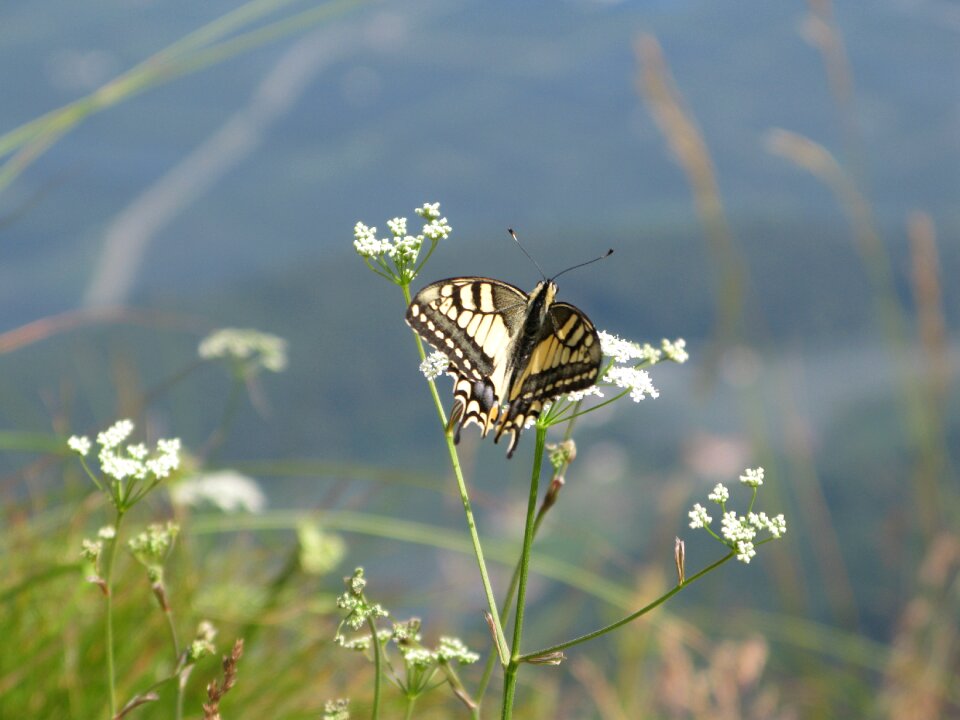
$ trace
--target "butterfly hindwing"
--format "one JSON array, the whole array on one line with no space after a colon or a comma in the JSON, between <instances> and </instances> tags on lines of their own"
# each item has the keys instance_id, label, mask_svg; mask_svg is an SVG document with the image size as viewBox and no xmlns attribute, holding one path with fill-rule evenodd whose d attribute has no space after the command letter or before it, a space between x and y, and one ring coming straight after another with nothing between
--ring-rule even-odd
<instances>
[{"instance_id":1,"label":"butterfly hindwing","mask_svg":"<svg viewBox=\"0 0 960 720\"><path fill-rule=\"evenodd\" d=\"M570 304L558 302L550 304L548 320L542 324L532 352L526 362L517 369L512 380L508 398L509 408L498 429L496 440L505 432L512 433L508 454L512 454L522 429L529 419L537 419L545 403L556 396L584 389L594 384L598 376L602 355L597 331L590 320L579 310Z\"/></svg>"},{"instance_id":2,"label":"butterfly hindwing","mask_svg":"<svg viewBox=\"0 0 960 720\"><path fill-rule=\"evenodd\" d=\"M472 422L479 425L484 436L494 427L496 442L505 432L511 435L508 457L512 456L525 422L539 416L545 402L559 395L588 387L596 381L601 359L600 346L595 327L584 314L572 305L552 302L557 287L550 281L543 282L529 295L508 283L483 277L463 277L438 281L425 287L414 297L407 310L406 321L419 335L447 357L450 363L449 373L454 376L454 403L449 424L457 426L456 439L464 426Z\"/></svg>"}]
</instances>

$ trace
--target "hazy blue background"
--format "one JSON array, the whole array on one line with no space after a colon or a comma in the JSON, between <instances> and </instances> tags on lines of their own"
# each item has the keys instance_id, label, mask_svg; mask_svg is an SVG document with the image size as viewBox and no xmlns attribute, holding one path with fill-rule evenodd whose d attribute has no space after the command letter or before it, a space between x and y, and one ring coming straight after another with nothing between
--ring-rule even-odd
<instances>
[{"instance_id":1,"label":"hazy blue background","mask_svg":"<svg viewBox=\"0 0 960 720\"><path fill-rule=\"evenodd\" d=\"M108 424L121 401L116 377L147 389L191 361L197 340L209 329L225 325L256 327L288 338L292 365L285 374L261 379L269 415L246 406L222 462L295 456L403 467L443 490L444 496L361 483L336 487L312 477L267 480L277 505L315 503L397 514L397 492L405 492L412 515L458 529L463 521L445 480L442 447L403 318L400 293L368 272L351 249L355 221L378 226L426 201L439 201L455 230L427 267L423 282L455 274L491 275L530 288L540 276L505 236L512 226L549 274L615 247L613 259L564 277L560 296L584 309L598 326L640 341L686 336L694 362L652 371L662 395L581 425L580 456L544 546L630 585L629 568L651 560L669 571L674 533L684 533L684 508L748 465L768 465L770 510L787 512L793 545L758 558L759 568L734 568L686 601L707 606L721 589L747 607L764 604L751 593L796 588L789 611L888 636L917 550L906 530L912 461L868 284L844 213L821 182L764 149L763 135L774 126L798 132L828 147L859 176L890 254L901 299L912 314L906 220L914 209L928 212L937 228L946 318L956 338L960 165L960 5L940 0L837 2L835 12L853 73L857 135L847 143L819 53L803 36L805 2L733 2L437 2L375 3L132 99L86 121L35 162L0 199L0 325L8 329L59 312L101 302L172 311L184 321L156 330L128 326L82 330L5 355L0 420L6 429L48 431L55 416L73 428ZM37 1L0 8L0 128L9 129L84 94L234 5L226 2ZM744 343L711 365L703 362L714 327L716 279L687 182L637 90L634 43L641 32L657 36L675 82L709 147L746 278ZM492 444L480 445L475 479L485 534L519 538L530 438L510 464ZM227 388L223 374L209 368L154 406L152 420L197 446L218 417ZM347 563L379 562L405 593L404 572L434 563L434 551L357 539ZM823 535L849 568L854 596L827 596L809 538ZM459 579L473 583L472 559L440 555L436 592ZM715 547L691 538L690 564L697 568L718 555ZM820 497L831 515L804 515L803 495ZM947 441L957 441L956 404L952 402ZM407 600L416 610L432 601L428 593Z\"/></svg>"}]
</instances>

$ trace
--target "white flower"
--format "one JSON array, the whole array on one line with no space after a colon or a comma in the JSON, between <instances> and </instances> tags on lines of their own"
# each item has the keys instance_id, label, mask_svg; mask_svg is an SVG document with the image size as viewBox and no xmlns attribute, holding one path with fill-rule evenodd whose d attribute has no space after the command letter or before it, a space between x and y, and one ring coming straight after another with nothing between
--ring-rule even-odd
<instances>
[{"instance_id":1,"label":"white flower","mask_svg":"<svg viewBox=\"0 0 960 720\"><path fill-rule=\"evenodd\" d=\"M406 236L407 232L407 219L404 217L397 217L387 222L388 227L394 237L399 238Z\"/></svg>"},{"instance_id":2,"label":"white flower","mask_svg":"<svg viewBox=\"0 0 960 720\"><path fill-rule=\"evenodd\" d=\"M113 426L98 434L97 439L97 443L104 449L111 449L121 444L132 432L134 428L133 422L127 418L116 422Z\"/></svg>"},{"instance_id":3,"label":"white flower","mask_svg":"<svg viewBox=\"0 0 960 720\"><path fill-rule=\"evenodd\" d=\"M437 241L448 237L452 230L446 218L439 218L425 224L423 228L423 235L433 241Z\"/></svg>"},{"instance_id":4,"label":"white flower","mask_svg":"<svg viewBox=\"0 0 960 720\"><path fill-rule=\"evenodd\" d=\"M385 246L376 236L377 229L369 227L361 222L357 222L354 229L354 246L358 254L362 257L371 258L382 254L391 247L388 242Z\"/></svg>"},{"instance_id":5,"label":"white flower","mask_svg":"<svg viewBox=\"0 0 960 720\"><path fill-rule=\"evenodd\" d=\"M572 392L567 395L567 400L574 403L582 400L588 396L596 396L602 398L604 396L601 390L598 386L594 385L583 390Z\"/></svg>"},{"instance_id":6,"label":"white flower","mask_svg":"<svg viewBox=\"0 0 960 720\"><path fill-rule=\"evenodd\" d=\"M162 439L158 441L156 455L150 459L147 447L142 444L128 445L123 453L119 452L119 447L135 428L130 420L122 420L97 435L97 443L101 446L98 456L101 472L117 481L122 481L128 478L144 479L151 475L157 480L164 479L180 466L180 439Z\"/></svg>"},{"instance_id":7,"label":"white flower","mask_svg":"<svg viewBox=\"0 0 960 720\"><path fill-rule=\"evenodd\" d=\"M217 359L224 358L248 362L274 372L282 372L287 366L287 344L283 338L251 329L224 328L213 332L201 341L198 348L198 354L203 359Z\"/></svg>"},{"instance_id":8,"label":"white flower","mask_svg":"<svg viewBox=\"0 0 960 720\"><path fill-rule=\"evenodd\" d=\"M127 453L134 459L139 460L143 460L149 453L149 452L145 444L141 443L133 445L127 445Z\"/></svg>"},{"instance_id":9,"label":"white flower","mask_svg":"<svg viewBox=\"0 0 960 720\"><path fill-rule=\"evenodd\" d=\"M732 543L745 542L752 542L756 535L756 528L750 523L748 518L742 516L738 516L736 512L729 511L723 514L721 532L722 536Z\"/></svg>"},{"instance_id":10,"label":"white flower","mask_svg":"<svg viewBox=\"0 0 960 720\"><path fill-rule=\"evenodd\" d=\"M658 363L662 358L663 352L660 350L655 348L648 343L644 343L640 350L640 359L645 362L652 365Z\"/></svg>"},{"instance_id":11,"label":"white flower","mask_svg":"<svg viewBox=\"0 0 960 720\"><path fill-rule=\"evenodd\" d=\"M740 476L741 483L756 488L763 484L764 474L764 469L761 467L753 469L749 468L745 470L745 474Z\"/></svg>"},{"instance_id":12,"label":"white flower","mask_svg":"<svg viewBox=\"0 0 960 720\"><path fill-rule=\"evenodd\" d=\"M782 513L773 518L768 517L765 512L755 513L751 512L748 516L749 522L758 530L766 529L774 538L780 538L786 531L786 522Z\"/></svg>"},{"instance_id":13,"label":"white flower","mask_svg":"<svg viewBox=\"0 0 960 720\"><path fill-rule=\"evenodd\" d=\"M753 543L748 541L743 541L736 543L736 559L741 562L749 564L751 558L755 556L756 552Z\"/></svg>"},{"instance_id":14,"label":"white flower","mask_svg":"<svg viewBox=\"0 0 960 720\"><path fill-rule=\"evenodd\" d=\"M679 364L685 363L688 360L689 356L685 349L686 344L684 338L679 338L672 342L667 339L662 339L662 350L668 359Z\"/></svg>"},{"instance_id":15,"label":"white flower","mask_svg":"<svg viewBox=\"0 0 960 720\"><path fill-rule=\"evenodd\" d=\"M67 440L68 448L82 456L86 456L89 452L91 447L91 441L85 436L72 436Z\"/></svg>"},{"instance_id":16,"label":"white flower","mask_svg":"<svg viewBox=\"0 0 960 720\"><path fill-rule=\"evenodd\" d=\"M434 203L424 203L422 207L415 209L415 213L426 220L430 221L438 219L440 216L440 202Z\"/></svg>"},{"instance_id":17,"label":"white flower","mask_svg":"<svg viewBox=\"0 0 960 720\"><path fill-rule=\"evenodd\" d=\"M690 521L689 526L694 529L702 528L711 523L712 519L707 513L706 509L697 502L688 514Z\"/></svg>"},{"instance_id":18,"label":"white flower","mask_svg":"<svg viewBox=\"0 0 960 720\"><path fill-rule=\"evenodd\" d=\"M349 720L350 716L348 711L349 699L339 699L325 702L324 709L324 714L322 720Z\"/></svg>"},{"instance_id":19,"label":"white flower","mask_svg":"<svg viewBox=\"0 0 960 720\"><path fill-rule=\"evenodd\" d=\"M154 458L146 460L145 465L147 470L151 472L157 479L163 479L169 476L171 472L179 468L180 462L179 452L180 450L180 441L177 437L173 439L159 439L157 449L159 454Z\"/></svg>"},{"instance_id":20,"label":"white flower","mask_svg":"<svg viewBox=\"0 0 960 720\"><path fill-rule=\"evenodd\" d=\"M462 665L471 664L479 660L479 654L470 651L462 641L454 637L441 636L439 639L439 645L435 653L438 660L448 662L454 661Z\"/></svg>"},{"instance_id":21,"label":"white flower","mask_svg":"<svg viewBox=\"0 0 960 720\"><path fill-rule=\"evenodd\" d=\"M603 379L620 387L629 389L632 401L639 402L646 396L656 399L659 395L658 390L653 386L651 378L645 370L621 366L612 366L606 373Z\"/></svg>"},{"instance_id":22,"label":"white flower","mask_svg":"<svg viewBox=\"0 0 960 720\"><path fill-rule=\"evenodd\" d=\"M87 539L83 539L81 545L81 558L91 561L95 563L98 561L103 549L104 544L102 540L95 541Z\"/></svg>"},{"instance_id":23,"label":"white flower","mask_svg":"<svg viewBox=\"0 0 960 720\"><path fill-rule=\"evenodd\" d=\"M106 540L116 538L116 528L112 525L107 525L102 527L98 531L98 538Z\"/></svg>"},{"instance_id":24,"label":"white flower","mask_svg":"<svg viewBox=\"0 0 960 720\"><path fill-rule=\"evenodd\" d=\"M603 354L613 358L616 362L625 363L635 359L642 357L642 351L639 345L628 340L624 340L613 334L603 331L599 331L599 337Z\"/></svg>"},{"instance_id":25,"label":"white flower","mask_svg":"<svg viewBox=\"0 0 960 720\"><path fill-rule=\"evenodd\" d=\"M419 236L407 236L395 239L394 244L390 252L390 257L399 260L407 262L415 261L419 253L423 240L423 235Z\"/></svg>"},{"instance_id":26,"label":"white flower","mask_svg":"<svg viewBox=\"0 0 960 720\"><path fill-rule=\"evenodd\" d=\"M722 483L718 483L715 487L712 493L708 495L708 499L718 504L726 502L729 498L729 491Z\"/></svg>"},{"instance_id":27,"label":"white flower","mask_svg":"<svg viewBox=\"0 0 960 720\"><path fill-rule=\"evenodd\" d=\"M422 361L419 367L421 373L425 376L427 380L432 380L443 374L449 366L449 360L443 353L437 352L433 352Z\"/></svg>"},{"instance_id":28,"label":"white flower","mask_svg":"<svg viewBox=\"0 0 960 720\"><path fill-rule=\"evenodd\" d=\"M226 513L242 511L252 513L258 513L264 510L266 503L266 497L254 479L231 470L223 470L187 478L170 489L172 501L177 505L198 506L204 503L209 503Z\"/></svg>"},{"instance_id":29,"label":"white flower","mask_svg":"<svg viewBox=\"0 0 960 720\"><path fill-rule=\"evenodd\" d=\"M417 647L401 646L400 651L403 657L405 664L409 667L427 668L437 660L435 653L425 648Z\"/></svg>"},{"instance_id":30,"label":"white flower","mask_svg":"<svg viewBox=\"0 0 960 720\"><path fill-rule=\"evenodd\" d=\"M169 552L180 529L176 523L168 522L164 525L160 524L150 524L147 530L130 539L127 544L131 551L140 562L148 566L162 564Z\"/></svg>"}]
</instances>

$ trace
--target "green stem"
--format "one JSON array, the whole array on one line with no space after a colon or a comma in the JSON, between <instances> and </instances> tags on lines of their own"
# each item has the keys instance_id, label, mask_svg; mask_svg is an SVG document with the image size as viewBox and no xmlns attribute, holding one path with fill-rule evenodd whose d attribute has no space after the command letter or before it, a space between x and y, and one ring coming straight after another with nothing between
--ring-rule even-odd
<instances>
[{"instance_id":1,"label":"green stem","mask_svg":"<svg viewBox=\"0 0 960 720\"><path fill-rule=\"evenodd\" d=\"M123 517L125 511L118 508L114 527L115 533L111 543L105 576L106 600L106 642L107 670L111 720L116 714L117 709L116 702L116 680L114 650L113 615L113 592L112 581L118 548L120 543L120 528Z\"/></svg>"},{"instance_id":2,"label":"green stem","mask_svg":"<svg viewBox=\"0 0 960 720\"><path fill-rule=\"evenodd\" d=\"M494 665L495 657L491 654L487 659L482 676L476 691L476 705L472 713L473 720L480 720L480 705L491 678ZM519 560L515 565L502 606L501 617L502 622L506 623L509 621L511 604L518 585L521 565ZM544 503L537 513L533 528L533 536L536 537L548 508ZM562 441L569 441L572 437L576 417L566 422ZM563 477L570 463L566 463L555 472L555 476ZM575 403L575 413L579 408L582 401Z\"/></svg>"},{"instance_id":3,"label":"green stem","mask_svg":"<svg viewBox=\"0 0 960 720\"><path fill-rule=\"evenodd\" d=\"M548 655L556 653L568 648L596 638L612 631L634 620L656 608L694 582L730 560L735 556L735 552L730 552L719 560L700 571L641 609L611 624L587 634L553 646L522 655L516 658L518 663L533 660Z\"/></svg>"},{"instance_id":4,"label":"green stem","mask_svg":"<svg viewBox=\"0 0 960 720\"><path fill-rule=\"evenodd\" d=\"M235 367L232 371L232 377L230 390L219 424L207 440L204 462L208 465L214 464L216 458L232 427L236 417L245 382L242 369Z\"/></svg>"},{"instance_id":5,"label":"green stem","mask_svg":"<svg viewBox=\"0 0 960 720\"><path fill-rule=\"evenodd\" d=\"M380 697L382 674L382 669L381 648L376 626L375 622L372 616L368 618L368 625L370 629L374 658L375 674L373 704L371 716L372 720L377 720L379 716Z\"/></svg>"},{"instance_id":6,"label":"green stem","mask_svg":"<svg viewBox=\"0 0 960 720\"><path fill-rule=\"evenodd\" d=\"M177 676L180 669L181 657L176 629L170 608L164 608L164 612L167 622L174 653L174 676ZM185 686L177 679L177 692L175 720L182 720L183 715L184 695Z\"/></svg>"},{"instance_id":7,"label":"green stem","mask_svg":"<svg viewBox=\"0 0 960 720\"><path fill-rule=\"evenodd\" d=\"M496 601L485 563L481 544L469 496L457 453L453 428L448 428L445 412L434 382L430 381L428 385L442 426L452 467L457 483L485 593L489 612L494 627L495 639L500 650L499 654L504 657L509 654ZM421 361L427 357L420 337L413 332ZM401 286L407 306L411 301L408 284L402 284Z\"/></svg>"},{"instance_id":8,"label":"green stem","mask_svg":"<svg viewBox=\"0 0 960 720\"><path fill-rule=\"evenodd\" d=\"M534 457L521 557L512 646L510 660L505 672L505 685L501 718L505 720L511 719L515 693L525 610L525 599L529 569L530 555L533 541L540 474L546 437L546 427L537 424Z\"/></svg>"},{"instance_id":9,"label":"green stem","mask_svg":"<svg viewBox=\"0 0 960 720\"><path fill-rule=\"evenodd\" d=\"M413 711L416 703L417 695L407 695L407 704L406 711L404 717L405 720L411 720L413 717Z\"/></svg>"}]
</instances>

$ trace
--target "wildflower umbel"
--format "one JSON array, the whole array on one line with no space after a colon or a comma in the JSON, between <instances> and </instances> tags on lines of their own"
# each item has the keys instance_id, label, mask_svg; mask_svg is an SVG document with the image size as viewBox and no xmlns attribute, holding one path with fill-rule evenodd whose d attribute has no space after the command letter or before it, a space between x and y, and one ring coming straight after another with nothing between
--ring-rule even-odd
<instances>
[{"instance_id":1,"label":"wildflower umbel","mask_svg":"<svg viewBox=\"0 0 960 720\"><path fill-rule=\"evenodd\" d=\"M189 477L173 485L170 490L172 500L174 504L195 507L208 504L226 513L242 512L257 513L263 511L266 505L266 497L256 481L252 478L232 470L223 470Z\"/></svg>"},{"instance_id":2,"label":"wildflower umbel","mask_svg":"<svg viewBox=\"0 0 960 720\"><path fill-rule=\"evenodd\" d=\"M755 513L753 507L759 486L763 484L764 470L759 468L748 469L740 477L741 483L752 488L753 494L746 515L741 515L725 507L730 495L728 488L721 483L715 486L708 499L720 506L722 514L720 536L710 527L712 519L704 507L697 503L689 513L690 527L696 529L704 528L716 539L731 549L735 554L737 560L748 564L756 554L756 546L781 537L786 531L786 523L783 513L771 518L765 512ZM769 534L768 538L757 541L758 534L765 531Z\"/></svg>"},{"instance_id":3,"label":"wildflower umbel","mask_svg":"<svg viewBox=\"0 0 960 720\"><path fill-rule=\"evenodd\" d=\"M187 655L189 662L195 662L207 656L215 653L216 649L213 642L217 634L216 628L209 621L203 620L199 624L193 640L188 648Z\"/></svg>"},{"instance_id":4,"label":"wildflower umbel","mask_svg":"<svg viewBox=\"0 0 960 720\"><path fill-rule=\"evenodd\" d=\"M433 352L422 361L419 367L421 373L429 380L435 379L447 371L449 364L449 360L443 353L437 352Z\"/></svg>"},{"instance_id":5,"label":"wildflower umbel","mask_svg":"<svg viewBox=\"0 0 960 720\"><path fill-rule=\"evenodd\" d=\"M151 524L146 531L142 532L129 540L128 547L134 556L146 569L151 582L162 582L163 572L163 566L169 554L179 530L179 526L171 521L164 524Z\"/></svg>"},{"instance_id":6,"label":"wildflower umbel","mask_svg":"<svg viewBox=\"0 0 960 720\"><path fill-rule=\"evenodd\" d=\"M321 720L349 720L350 717L348 708L349 704L349 699L337 699L324 702L324 713Z\"/></svg>"},{"instance_id":7,"label":"wildflower umbel","mask_svg":"<svg viewBox=\"0 0 960 720\"><path fill-rule=\"evenodd\" d=\"M371 227L362 222L357 222L354 228L354 248L370 269L399 285L409 285L436 247L437 243L450 235L452 229L446 218L441 216L439 203L426 203L415 209L415 213L423 219L424 223L419 234L409 235L407 218L396 217L386 222L391 237L377 238L377 227ZM421 251L426 242L430 247L421 261Z\"/></svg>"},{"instance_id":8,"label":"wildflower umbel","mask_svg":"<svg viewBox=\"0 0 960 720\"><path fill-rule=\"evenodd\" d=\"M363 592L366 585L363 568L357 567L352 576L343 579L347 587L346 592L337 598L337 607L348 612L337 628L336 638L342 645L344 640L339 629L345 624L354 630L358 630L370 620L388 616L389 612L378 603L371 603L366 600Z\"/></svg>"},{"instance_id":9,"label":"wildflower umbel","mask_svg":"<svg viewBox=\"0 0 960 720\"><path fill-rule=\"evenodd\" d=\"M624 339L606 331L599 331L600 346L605 358L596 384L586 389L570 393L556 401L546 409L541 417L544 424L549 425L593 410L626 396L638 403L646 398L658 399L659 392L646 368L667 360L677 363L683 363L689 360L682 337L675 340L662 339L660 350L647 343L640 343ZM581 409L579 404L591 397L602 398L603 402L594 404ZM611 398L606 399L606 392L611 388L619 388L618 392Z\"/></svg>"},{"instance_id":10,"label":"wildflower umbel","mask_svg":"<svg viewBox=\"0 0 960 720\"><path fill-rule=\"evenodd\" d=\"M124 444L135 428L131 420L120 420L97 436L96 441L100 448L97 457L102 478L95 474L87 463L86 457L92 445L87 437L73 436L67 442L68 447L79 455L83 466L95 484L110 497L116 507L125 511L163 480L167 478L180 467L180 439L159 439L156 448L152 453L144 443Z\"/></svg>"},{"instance_id":11,"label":"wildflower umbel","mask_svg":"<svg viewBox=\"0 0 960 720\"><path fill-rule=\"evenodd\" d=\"M287 343L283 338L270 334L251 329L223 328L211 333L200 342L198 349L199 356L204 360L225 359L234 363L238 369L251 374L260 368L275 372L282 372L287 366Z\"/></svg>"}]
</instances>

